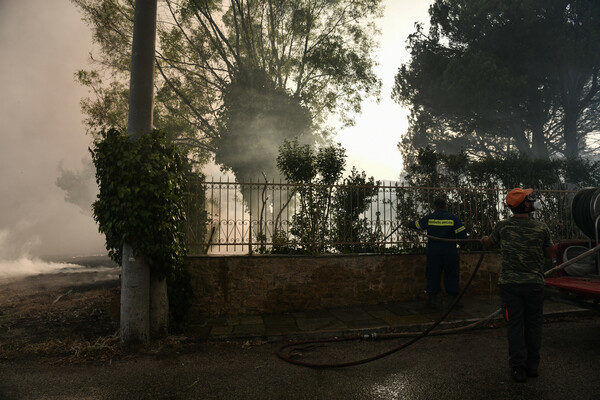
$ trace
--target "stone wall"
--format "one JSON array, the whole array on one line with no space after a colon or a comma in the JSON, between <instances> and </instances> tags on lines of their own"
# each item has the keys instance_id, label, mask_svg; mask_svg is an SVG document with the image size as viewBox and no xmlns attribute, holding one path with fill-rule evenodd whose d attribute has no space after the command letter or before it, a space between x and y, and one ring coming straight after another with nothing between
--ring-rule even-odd
<instances>
[{"instance_id":1,"label":"stone wall","mask_svg":"<svg viewBox=\"0 0 600 400\"><path fill-rule=\"evenodd\" d=\"M192 311L193 319L244 314L248 315L277 312L290 312L298 310L314 310L357 305L384 303L418 298L424 295L425 281L425 254L413 255L338 255L304 256L255 255L251 256L211 256L189 257L187 263L191 276L194 293ZM479 294L495 292L500 264L500 255L488 252L476 277L466 294ZM477 263L480 253L461 254L461 289L466 283Z\"/></svg>"}]
</instances>

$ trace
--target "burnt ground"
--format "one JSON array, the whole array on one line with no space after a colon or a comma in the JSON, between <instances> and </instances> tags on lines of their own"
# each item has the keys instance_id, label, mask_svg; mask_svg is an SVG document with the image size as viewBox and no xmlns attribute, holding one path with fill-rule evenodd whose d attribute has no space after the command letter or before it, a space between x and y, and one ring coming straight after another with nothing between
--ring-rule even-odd
<instances>
[{"instance_id":1,"label":"burnt ground","mask_svg":"<svg viewBox=\"0 0 600 400\"><path fill-rule=\"evenodd\" d=\"M69 360L112 357L119 354L118 343L118 319L120 291L118 277L119 269L105 257L90 257L73 261L86 267L79 269L69 269L59 272L30 276L10 278L0 280L0 360L44 356L63 358Z\"/></svg>"}]
</instances>

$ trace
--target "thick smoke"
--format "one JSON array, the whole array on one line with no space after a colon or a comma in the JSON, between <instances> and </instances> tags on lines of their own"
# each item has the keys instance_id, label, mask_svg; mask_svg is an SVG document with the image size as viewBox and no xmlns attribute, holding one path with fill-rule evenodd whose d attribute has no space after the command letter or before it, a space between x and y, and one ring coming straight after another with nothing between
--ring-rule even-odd
<instances>
[{"instance_id":1,"label":"thick smoke","mask_svg":"<svg viewBox=\"0 0 600 400\"><path fill-rule=\"evenodd\" d=\"M84 214L91 215L92 213L91 205L95 200L98 192L98 188L95 179L95 168L91 159L85 157L82 161L82 168L79 170L64 170L62 161L58 166L59 176L56 181L57 186L65 192L65 201L73 204L79 207Z\"/></svg>"},{"instance_id":2,"label":"thick smoke","mask_svg":"<svg viewBox=\"0 0 600 400\"><path fill-rule=\"evenodd\" d=\"M35 237L28 242L15 242L11 239L15 237L9 230L0 230L0 282L6 281L6 279L30 275L55 272L65 268L76 269L81 269L82 267L76 265L64 263L47 262L35 257L30 254L30 249L38 244L39 238Z\"/></svg>"},{"instance_id":3,"label":"thick smoke","mask_svg":"<svg viewBox=\"0 0 600 400\"><path fill-rule=\"evenodd\" d=\"M7 261L30 260L38 256L81 255L104 253L103 239L89 213L83 213L80 207L65 201L65 193L56 183L71 189L66 196L71 200L84 203L90 200L82 190L74 190L74 182L89 172L73 173L69 176L68 171L81 169L81 159L90 159L87 149L92 139L85 135L79 101L87 92L73 80L74 71L86 65L87 57L92 45L89 30L81 20L77 11L68 0L43 1L33 0L0 1L0 47L3 51L0 66L0 175L1 190L0 203L0 261L0 272L11 268Z\"/></svg>"}]
</instances>

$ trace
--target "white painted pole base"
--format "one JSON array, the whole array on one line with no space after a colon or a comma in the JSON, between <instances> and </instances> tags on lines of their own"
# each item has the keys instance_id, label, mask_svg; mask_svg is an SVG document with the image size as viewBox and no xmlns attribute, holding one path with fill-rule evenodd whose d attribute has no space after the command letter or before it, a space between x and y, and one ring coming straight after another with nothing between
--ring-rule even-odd
<instances>
[{"instance_id":1,"label":"white painted pole base","mask_svg":"<svg viewBox=\"0 0 600 400\"><path fill-rule=\"evenodd\" d=\"M150 286L150 276L149 269L143 257L134 257L133 249L127 243L123 247L121 287L120 341L121 347L129 347L133 345L143 344L149 342Z\"/></svg>"}]
</instances>

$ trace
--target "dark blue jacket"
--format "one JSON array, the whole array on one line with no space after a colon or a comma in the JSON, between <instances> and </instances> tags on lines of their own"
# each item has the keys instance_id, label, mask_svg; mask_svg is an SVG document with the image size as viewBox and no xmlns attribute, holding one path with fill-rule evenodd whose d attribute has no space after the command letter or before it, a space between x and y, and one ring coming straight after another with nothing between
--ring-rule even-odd
<instances>
[{"instance_id":1,"label":"dark blue jacket","mask_svg":"<svg viewBox=\"0 0 600 400\"><path fill-rule=\"evenodd\" d=\"M448 239L466 239L466 228L458 217L451 213L445 210L437 210L432 213L423 217L417 221L413 221L409 223L409 227L421 230L427 230L427 235ZM434 245L435 247L456 248L456 244L447 242L437 241L433 239L429 239L428 246Z\"/></svg>"}]
</instances>

